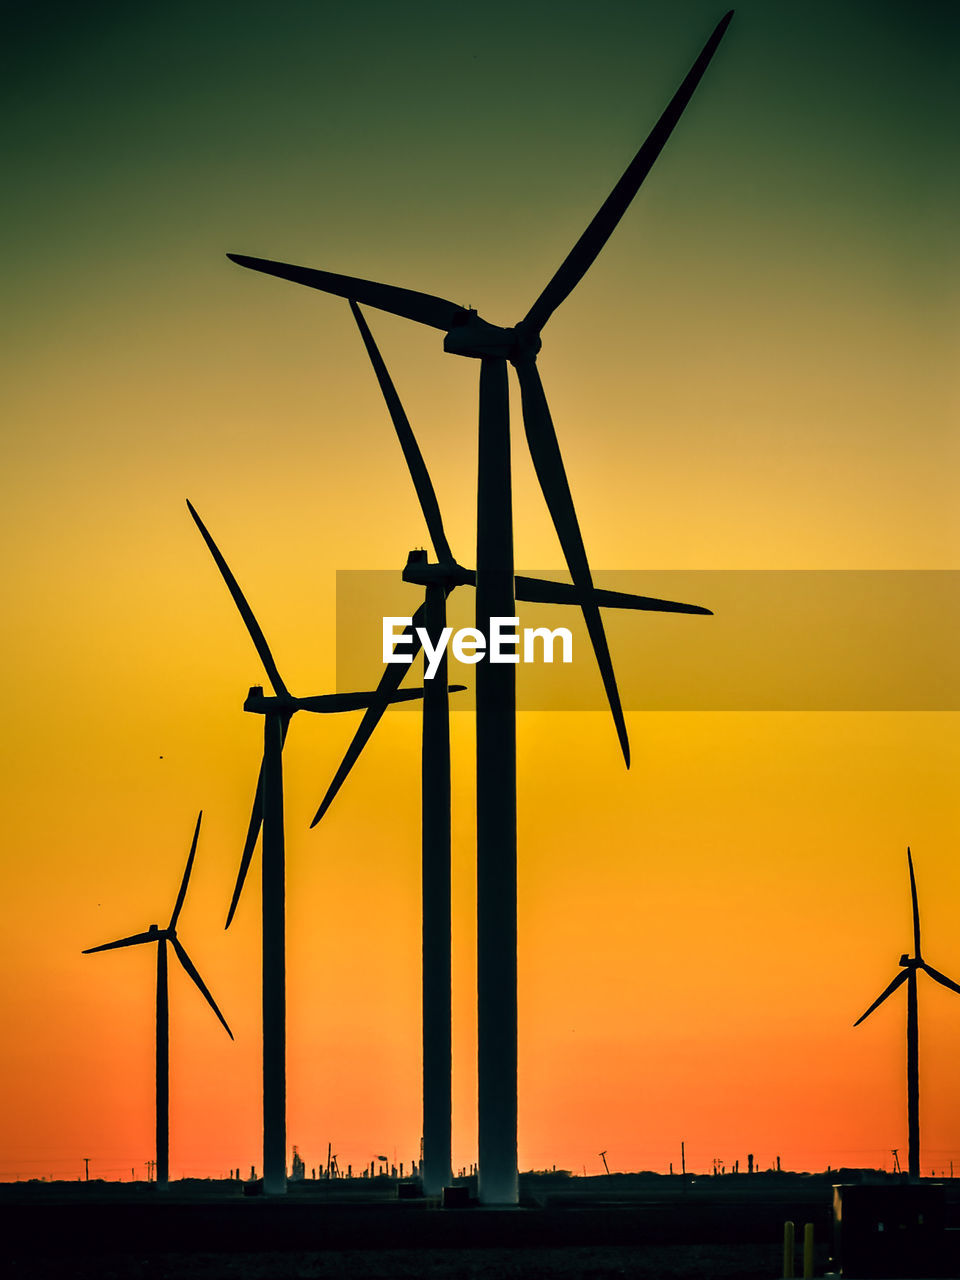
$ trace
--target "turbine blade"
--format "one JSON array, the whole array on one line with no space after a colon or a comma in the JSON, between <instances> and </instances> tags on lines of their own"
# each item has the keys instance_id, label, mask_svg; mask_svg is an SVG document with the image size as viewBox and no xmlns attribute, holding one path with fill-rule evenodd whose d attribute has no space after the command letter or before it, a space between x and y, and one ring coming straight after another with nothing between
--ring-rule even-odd
<instances>
[{"instance_id":1,"label":"turbine blade","mask_svg":"<svg viewBox=\"0 0 960 1280\"><path fill-rule=\"evenodd\" d=\"M287 690L281 678L262 631L250 607L229 567L192 504L187 500L188 508L209 549L235 603L252 640L276 695L287 696Z\"/></svg>"},{"instance_id":2,"label":"turbine blade","mask_svg":"<svg viewBox=\"0 0 960 1280\"><path fill-rule=\"evenodd\" d=\"M919 967L923 969L929 976L942 985L960 994L960 985L948 978L943 974L925 962L921 962Z\"/></svg>"},{"instance_id":3,"label":"turbine blade","mask_svg":"<svg viewBox=\"0 0 960 1280\"><path fill-rule=\"evenodd\" d=\"M447 332L467 319L469 312L464 308L436 296L354 277L242 255L227 254L228 259L241 266L307 286L331 294L356 301Z\"/></svg>"},{"instance_id":4,"label":"turbine blade","mask_svg":"<svg viewBox=\"0 0 960 1280\"><path fill-rule=\"evenodd\" d=\"M438 501L420 449L392 381L365 319L356 303L351 298L350 307L360 332L390 414L425 519L436 557L440 561L454 560L444 529Z\"/></svg>"},{"instance_id":5,"label":"turbine blade","mask_svg":"<svg viewBox=\"0 0 960 1280\"><path fill-rule=\"evenodd\" d=\"M239 900L253 855L262 824L262 806L263 762L261 762L251 815L243 848L237 877L226 921L225 928L229 928L238 906ZM284 716L281 722L281 750L286 738L290 722L290 716Z\"/></svg>"},{"instance_id":6,"label":"turbine blade","mask_svg":"<svg viewBox=\"0 0 960 1280\"><path fill-rule=\"evenodd\" d=\"M920 931L920 922L917 891L911 852L909 846L907 851L911 890L913 923L914 941L914 958L918 960L921 958Z\"/></svg>"},{"instance_id":7,"label":"turbine blade","mask_svg":"<svg viewBox=\"0 0 960 1280\"><path fill-rule=\"evenodd\" d=\"M594 588L592 596L593 603L600 607L704 615L712 616L712 611L704 607L625 593ZM515 594L517 599L526 602L579 605L583 595L574 584L562 583L519 576L515 577Z\"/></svg>"},{"instance_id":8,"label":"turbine blade","mask_svg":"<svg viewBox=\"0 0 960 1280\"><path fill-rule=\"evenodd\" d=\"M854 1024L855 1027L862 1022L892 994L901 984L907 980L910 972L910 968L904 968L881 994L857 1020Z\"/></svg>"},{"instance_id":9,"label":"turbine blade","mask_svg":"<svg viewBox=\"0 0 960 1280\"><path fill-rule=\"evenodd\" d=\"M263 761L261 760L254 800L234 889L224 928L229 928L236 912L262 824L262 803Z\"/></svg>"},{"instance_id":10,"label":"turbine blade","mask_svg":"<svg viewBox=\"0 0 960 1280\"><path fill-rule=\"evenodd\" d=\"M233 1041L233 1034L215 1001L199 974L182 945L175 936L171 936L170 940L183 968L196 985Z\"/></svg>"},{"instance_id":11,"label":"turbine blade","mask_svg":"<svg viewBox=\"0 0 960 1280\"><path fill-rule=\"evenodd\" d=\"M406 669L393 665L386 668L380 687L384 692L384 697L368 707L314 817L310 824L311 829L318 824L328 810L380 721L387 706L399 698L389 695L389 687L397 684L406 673ZM466 690L466 686L447 685L448 694ZM419 649L419 642L415 641L414 657ZM422 690L417 690L416 694L422 697Z\"/></svg>"},{"instance_id":12,"label":"turbine blade","mask_svg":"<svg viewBox=\"0 0 960 1280\"><path fill-rule=\"evenodd\" d=\"M88 954L150 942L157 942L162 936L158 931L148 931L127 937L105 944L84 950L81 954Z\"/></svg>"},{"instance_id":13,"label":"turbine blade","mask_svg":"<svg viewBox=\"0 0 960 1280\"><path fill-rule=\"evenodd\" d=\"M298 708L306 711L323 714L339 713L369 708L380 703L381 697L379 691L341 693L339 694L319 695L297 699ZM387 703L396 703L422 699L425 690L421 687L416 689L395 692L387 698Z\"/></svg>"},{"instance_id":14,"label":"turbine blade","mask_svg":"<svg viewBox=\"0 0 960 1280\"><path fill-rule=\"evenodd\" d=\"M713 611L704 607L615 591L606 590L594 587L591 599L598 607L607 608L670 612L698 615L713 616ZM515 598L526 603L542 603L580 606L584 594L573 584L515 575ZM475 586L475 571L459 565L462 584Z\"/></svg>"},{"instance_id":15,"label":"turbine blade","mask_svg":"<svg viewBox=\"0 0 960 1280\"><path fill-rule=\"evenodd\" d=\"M186 866L171 918L168 926L168 930L174 930L184 902L195 856L202 817L202 809L198 817Z\"/></svg>"},{"instance_id":16,"label":"turbine blade","mask_svg":"<svg viewBox=\"0 0 960 1280\"><path fill-rule=\"evenodd\" d=\"M669 104L634 158L587 228L519 326L532 334L539 334L554 311L572 291L593 263L622 217L663 148L691 98L733 16L732 9L720 21Z\"/></svg>"},{"instance_id":17,"label":"turbine blade","mask_svg":"<svg viewBox=\"0 0 960 1280\"><path fill-rule=\"evenodd\" d=\"M323 817L352 769L383 715L393 695L398 689L404 677L410 669L409 664L386 664L377 689L377 700L370 703L310 825L314 827ZM425 603L417 611L403 634L412 638L411 652L414 659L422 646L415 629L425 627L426 609Z\"/></svg>"},{"instance_id":18,"label":"turbine blade","mask_svg":"<svg viewBox=\"0 0 960 1280\"><path fill-rule=\"evenodd\" d=\"M531 359L516 363L520 385L524 428L533 464L568 566L591 640L627 767L630 762L629 743L622 707L599 609L594 599L595 590L558 443L537 367Z\"/></svg>"}]
</instances>

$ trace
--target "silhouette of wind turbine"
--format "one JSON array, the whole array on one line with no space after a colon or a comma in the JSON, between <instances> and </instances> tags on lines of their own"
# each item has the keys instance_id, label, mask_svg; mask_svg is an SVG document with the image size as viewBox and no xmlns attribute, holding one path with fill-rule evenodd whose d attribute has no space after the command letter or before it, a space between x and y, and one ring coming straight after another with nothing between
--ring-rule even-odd
<instances>
[{"instance_id":1,"label":"silhouette of wind turbine","mask_svg":"<svg viewBox=\"0 0 960 1280\"><path fill-rule=\"evenodd\" d=\"M899 962L903 969L853 1025L858 1026L892 994L903 983L907 983L907 1090L908 1112L908 1172L911 1179L920 1177L919 1097L917 973L921 969L941 985L960 994L960 986L924 961L921 954L919 908L912 857L909 847L907 852L911 891L913 919L914 956L902 955Z\"/></svg>"},{"instance_id":2,"label":"silhouette of wind turbine","mask_svg":"<svg viewBox=\"0 0 960 1280\"><path fill-rule=\"evenodd\" d=\"M436 296L358 278L242 255L226 255L240 265L396 314L444 331L444 351L480 360L477 529L477 629L488 636L491 618L514 616L512 500L507 362L514 364L520 386L523 424L533 464L578 596L624 756L629 766L629 745L622 708L580 529L554 428L536 364L543 327L595 261L656 160L690 100L732 18L732 10L722 18L661 117L583 234L523 319L512 329L491 325L472 310ZM484 1203L517 1202L516 1102L516 808L515 671L512 664L484 661L477 665L478 1044L479 1119L479 1196Z\"/></svg>"},{"instance_id":3,"label":"silhouette of wind turbine","mask_svg":"<svg viewBox=\"0 0 960 1280\"><path fill-rule=\"evenodd\" d=\"M423 1183L426 1194L435 1196L452 1180L451 1159L450 779L449 704L447 689L447 659L445 650L433 678L424 684L422 747L422 959L423 1103ZM416 627L425 628L435 651L446 622L446 599L458 585L475 585L476 573L456 562L445 532L437 498L424 458L384 361L359 306L349 302L398 437L438 562L430 565L425 552L411 551L402 577L425 588L425 599L406 632L413 657L421 647ZM410 667L388 663L377 689L382 701L368 708L313 820L313 826L323 817L373 732L387 704L386 699L399 686ZM517 600L578 606L581 598L576 586L516 575L514 581ZM706 608L624 593L594 589L595 602L606 607L710 615Z\"/></svg>"},{"instance_id":4,"label":"silhouette of wind turbine","mask_svg":"<svg viewBox=\"0 0 960 1280\"><path fill-rule=\"evenodd\" d=\"M291 695L281 677L263 633L231 570L192 504L188 501L188 509L209 549L254 644L273 689L273 697L264 695L262 686L251 687L243 710L264 716L264 749L253 810L226 926L233 918L261 825L263 829L262 854L262 1014L263 1022L264 1192L282 1195L286 1190L285 1075L285 843L284 838L282 752L292 716L299 710L324 714L357 710L377 704L421 699L423 689L392 693L386 698L376 692L320 695L302 698Z\"/></svg>"},{"instance_id":5,"label":"silhouette of wind turbine","mask_svg":"<svg viewBox=\"0 0 960 1280\"><path fill-rule=\"evenodd\" d=\"M152 923L148 931L85 950L83 955L147 943L157 943L156 1044L156 1182L162 1188L167 1188L169 1179L169 1013L166 945L170 942L182 967L198 988L232 1040L233 1034L212 996L178 938L176 926L185 898L195 856L202 817L202 810L198 817L186 865L169 924L164 930Z\"/></svg>"},{"instance_id":6,"label":"silhouette of wind turbine","mask_svg":"<svg viewBox=\"0 0 960 1280\"><path fill-rule=\"evenodd\" d=\"M425 601L403 633L413 660L422 648L416 628L427 629L433 646L446 621L445 599L460 585L476 586L477 572L460 564L454 557L444 529L436 493L420 449L384 361L358 305L349 302L369 356L399 440L438 562L430 565L423 551L410 551L402 579L425 587ZM383 697L368 708L310 826L314 826L322 819L380 720L387 704L386 695L398 688L410 667L406 664L388 664L376 691ZM710 608L593 587L592 596L596 605L609 608L713 616ZM582 592L573 584L515 575L515 599L529 603L580 605ZM434 704L430 694L446 699L447 686L438 674L424 689L424 717ZM428 624L432 599L435 616L434 628Z\"/></svg>"}]
</instances>

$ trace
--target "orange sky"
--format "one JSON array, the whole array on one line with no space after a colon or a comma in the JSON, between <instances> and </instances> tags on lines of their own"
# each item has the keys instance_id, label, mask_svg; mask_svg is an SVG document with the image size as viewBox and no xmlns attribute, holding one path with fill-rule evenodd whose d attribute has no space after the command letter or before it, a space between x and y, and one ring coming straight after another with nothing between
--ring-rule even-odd
<instances>
[{"instance_id":1,"label":"orange sky","mask_svg":"<svg viewBox=\"0 0 960 1280\"><path fill-rule=\"evenodd\" d=\"M183 502L192 498L244 586L292 689L311 694L335 688L336 571L398 568L426 531L346 304L237 270L223 252L257 253L435 291L509 324L522 315L615 180L720 14L699 0L676 12L620 2L589 18L578 5L521 5L509 43L429 2L367 24L321 5L327 74L316 74L317 17L290 5L267 34L178 5L153 15L91 18L80 60L69 9L58 26L18 17L15 73L4 80L17 180L5 218L11 292L3 497L7 728L3 748L6 892L0 910L4 1040L0 1178L91 1172L127 1176L153 1154L153 956L146 948L88 958L80 950L168 919L198 808L206 814L180 935L236 1033L232 1045L182 973L171 974L172 1176L259 1165L259 889L255 873L230 933L222 931L259 758L261 725L239 709L260 668ZM956 569L956 390L947 354L957 303L947 52L954 20L941 6L773 6L747 1L664 156L594 269L546 329L540 364L592 564L600 569ZM929 962L960 981L956 713L878 710L858 713L628 712L634 766L624 772L608 714L528 712L519 716L520 1166L584 1169L667 1168L685 1139L689 1169L747 1156L800 1168L883 1163L905 1142L904 1003L896 996L855 1033L851 1024L890 979L911 938L905 846L913 847ZM344 1168L386 1153L409 1162L419 1146L419 720L400 713L384 724L323 825L306 829L357 719L298 717L288 743L288 1138L316 1165L331 1140ZM456 554L473 563L477 368L443 356L439 335L373 312L369 319L427 457ZM454 1163L476 1159L472 713L454 716ZM923 1171L960 1159L960 1111L952 1068L960 1053L960 999L924 981L920 993ZM516 402L515 497L518 565L558 567L561 557L523 445ZM625 682L644 680L650 614L612 648Z\"/></svg>"}]
</instances>

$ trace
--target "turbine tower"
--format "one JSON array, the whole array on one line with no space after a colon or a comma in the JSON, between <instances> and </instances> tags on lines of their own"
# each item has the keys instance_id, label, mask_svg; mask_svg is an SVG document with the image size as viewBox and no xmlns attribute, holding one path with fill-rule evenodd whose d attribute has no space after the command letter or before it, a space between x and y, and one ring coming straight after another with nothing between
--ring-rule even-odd
<instances>
[{"instance_id":1,"label":"turbine tower","mask_svg":"<svg viewBox=\"0 0 960 1280\"><path fill-rule=\"evenodd\" d=\"M151 924L148 931L85 950L82 955L147 943L157 943L156 1036L156 1182L163 1190L169 1186L169 1025L167 943L171 944L182 967L204 996L232 1040L233 1035L221 1012L178 938L176 926L185 898L195 856L202 817L202 810L198 817L183 877L168 926L161 930L156 923Z\"/></svg>"},{"instance_id":2,"label":"turbine tower","mask_svg":"<svg viewBox=\"0 0 960 1280\"><path fill-rule=\"evenodd\" d=\"M451 1047L450 762L446 651L435 673L424 685L422 756L422 972L423 1098L423 1181L426 1194L437 1195L451 1180ZM425 587L425 599L407 631L413 657L421 646L416 627L425 629L435 650L446 621L446 599L458 585L475 585L476 573L456 562L445 532L436 493L420 449L393 382L361 310L352 300L350 305L399 440L438 563L429 564L425 552L411 552L402 578ZM311 825L319 823L382 716L385 701L366 712ZM581 595L573 585L515 575L515 594L517 600L578 606ZM623 593L594 590L595 603L606 607L703 615L711 612L701 607ZM388 663L377 690L384 698L398 688L409 666Z\"/></svg>"},{"instance_id":3,"label":"turbine tower","mask_svg":"<svg viewBox=\"0 0 960 1280\"><path fill-rule=\"evenodd\" d=\"M912 903L914 946L914 956L902 955L899 962L903 969L853 1026L858 1026L902 984L907 983L907 1092L908 1114L908 1171L910 1179L919 1179L920 1173L919 1095L917 974L921 969L941 985L960 994L960 986L924 961L921 954L919 907L911 852L909 846L907 851Z\"/></svg>"},{"instance_id":4,"label":"turbine tower","mask_svg":"<svg viewBox=\"0 0 960 1280\"><path fill-rule=\"evenodd\" d=\"M513 363L519 381L524 429L533 464L578 596L627 766L630 743L586 553L552 420L536 364L543 327L593 264L656 160L690 100L732 18L732 10L722 18L654 128L569 254L522 320L510 329L482 320L477 312L436 296L358 278L244 255L227 255L240 265L390 312L444 331L444 351L480 360L477 521L476 627L488 636L491 617L514 617L514 568L507 362ZM516 1103L517 1050L516 953L516 747L514 666L483 661L477 665L477 823L479 1195L483 1203L517 1203Z\"/></svg>"},{"instance_id":5,"label":"turbine tower","mask_svg":"<svg viewBox=\"0 0 960 1280\"><path fill-rule=\"evenodd\" d=\"M187 506L217 565L257 651L273 689L273 696L264 696L262 685L251 687L243 710L264 716L264 750L250 823L226 925L233 919L262 823L262 966L264 1190L268 1195L286 1193L285 1055L285 841L284 837L282 751L292 717L299 710L317 713L336 713L422 698L423 689L392 693L387 698L376 692L323 695L301 698L291 695L278 670L263 633L232 572L192 504Z\"/></svg>"}]
</instances>

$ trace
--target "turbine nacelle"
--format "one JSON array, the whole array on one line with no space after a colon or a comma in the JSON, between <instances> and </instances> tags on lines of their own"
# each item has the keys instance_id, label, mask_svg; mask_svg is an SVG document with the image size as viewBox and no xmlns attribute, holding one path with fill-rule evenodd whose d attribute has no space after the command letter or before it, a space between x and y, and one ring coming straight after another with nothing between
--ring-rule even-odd
<instances>
[{"instance_id":1,"label":"turbine nacelle","mask_svg":"<svg viewBox=\"0 0 960 1280\"><path fill-rule=\"evenodd\" d=\"M244 711L265 715L278 714L291 714L302 708L302 700L288 694L277 696L264 695L263 686L251 686L243 706Z\"/></svg>"},{"instance_id":2,"label":"turbine nacelle","mask_svg":"<svg viewBox=\"0 0 960 1280\"><path fill-rule=\"evenodd\" d=\"M331 704L337 695L322 695L300 698L285 692L274 696L264 695L263 686L254 686L249 689L248 695L243 705L245 711L263 715L277 715L290 716L300 710L321 713L335 709Z\"/></svg>"},{"instance_id":3,"label":"turbine nacelle","mask_svg":"<svg viewBox=\"0 0 960 1280\"><path fill-rule=\"evenodd\" d=\"M506 328L493 325L480 318L476 310L471 309L464 320L458 323L448 331L444 339L443 348L445 352L473 358L499 358L514 361L525 357L534 358L542 346L539 334L531 336L519 326Z\"/></svg>"},{"instance_id":4,"label":"turbine nacelle","mask_svg":"<svg viewBox=\"0 0 960 1280\"><path fill-rule=\"evenodd\" d=\"M176 936L176 928L172 925L162 928L156 924L151 924L148 929L148 933L150 940L154 939L161 940L168 940L172 941Z\"/></svg>"},{"instance_id":5,"label":"turbine nacelle","mask_svg":"<svg viewBox=\"0 0 960 1280\"><path fill-rule=\"evenodd\" d=\"M376 692L339 693L299 698L289 694L286 690L274 696L264 695L263 686L252 686L242 709L257 714L282 717L288 724L293 714L300 710L324 714L344 712L365 709L382 700ZM395 692L386 699L391 703L422 699L424 691L421 687L401 692ZM463 687L457 686L458 691Z\"/></svg>"},{"instance_id":6,"label":"turbine nacelle","mask_svg":"<svg viewBox=\"0 0 960 1280\"><path fill-rule=\"evenodd\" d=\"M907 954L902 954L899 960L899 966L906 968L915 968L922 967L922 960L918 957L911 957Z\"/></svg>"},{"instance_id":7,"label":"turbine nacelle","mask_svg":"<svg viewBox=\"0 0 960 1280\"><path fill-rule=\"evenodd\" d=\"M409 551L407 562L402 574L402 581L423 586L439 585L450 590L459 585L475 585L475 573L465 568L452 559L447 559L431 564L428 560L428 554L423 548Z\"/></svg>"}]
</instances>

